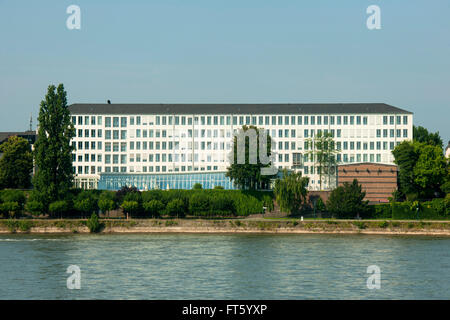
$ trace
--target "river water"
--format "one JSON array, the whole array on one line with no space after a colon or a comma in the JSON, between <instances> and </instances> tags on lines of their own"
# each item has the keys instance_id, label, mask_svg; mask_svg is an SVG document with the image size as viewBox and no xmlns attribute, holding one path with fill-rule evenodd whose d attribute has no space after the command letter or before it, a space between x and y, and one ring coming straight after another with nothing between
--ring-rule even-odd
<instances>
[{"instance_id":1,"label":"river water","mask_svg":"<svg viewBox=\"0 0 450 320\"><path fill-rule=\"evenodd\" d=\"M450 299L450 238L410 236L328 235L206 234L161 234L99 235L82 234L76 235L0 235L0 299ZM80 290L67 289L67 278L71 275L65 271L71 264L80 267ZM380 268L380 289L367 288L367 266L375 265Z\"/></svg>"}]
</instances>

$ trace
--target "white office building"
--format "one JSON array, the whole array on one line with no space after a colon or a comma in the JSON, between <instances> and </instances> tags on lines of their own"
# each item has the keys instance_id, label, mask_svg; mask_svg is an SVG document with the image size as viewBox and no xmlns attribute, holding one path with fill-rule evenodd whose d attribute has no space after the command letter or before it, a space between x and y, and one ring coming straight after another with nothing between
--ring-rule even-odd
<instances>
[{"instance_id":1,"label":"white office building","mask_svg":"<svg viewBox=\"0 0 450 320\"><path fill-rule=\"evenodd\" d=\"M76 130L72 143L75 148L73 155L73 169L76 176L75 182L78 187L87 188L118 189L123 185L134 185L141 189L190 188L194 182L201 182L205 188L220 185L228 189L234 186L225 176L232 147L233 134L244 125L251 125L268 130L272 139L272 151L275 156L274 166L299 171L310 178L309 189L319 190L319 177L314 160L309 153L310 145L308 141L319 133L329 133L333 136L337 148L341 150L337 157L337 163L360 163L364 162L392 164L394 159L391 151L403 140L412 139L413 113L390 105L379 103L353 104L74 104L69 107Z\"/></svg>"}]
</instances>

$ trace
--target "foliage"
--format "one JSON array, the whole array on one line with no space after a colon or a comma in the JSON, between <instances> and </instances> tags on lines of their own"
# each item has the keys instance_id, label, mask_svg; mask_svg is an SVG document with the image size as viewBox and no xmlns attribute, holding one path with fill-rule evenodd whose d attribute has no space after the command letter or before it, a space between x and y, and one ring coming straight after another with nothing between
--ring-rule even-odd
<instances>
[{"instance_id":1,"label":"foliage","mask_svg":"<svg viewBox=\"0 0 450 320\"><path fill-rule=\"evenodd\" d=\"M74 200L74 207L77 211L83 215L89 215L93 213L98 211L98 200L96 195L94 192L86 191L88 190L84 190L78 194Z\"/></svg>"},{"instance_id":2,"label":"foliage","mask_svg":"<svg viewBox=\"0 0 450 320\"><path fill-rule=\"evenodd\" d=\"M29 188L31 184L31 174L33 167L33 158L30 145L26 139L15 136L11 136L7 141L0 145L0 153L4 153L0 159L0 187L5 188Z\"/></svg>"},{"instance_id":3,"label":"foliage","mask_svg":"<svg viewBox=\"0 0 450 320\"><path fill-rule=\"evenodd\" d=\"M86 224L89 229L90 232L92 233L96 233L100 231L102 226L103 225L99 222L98 215L94 213L92 213L92 214L88 220L87 220Z\"/></svg>"},{"instance_id":4,"label":"foliage","mask_svg":"<svg viewBox=\"0 0 450 320\"><path fill-rule=\"evenodd\" d=\"M143 208L146 213L153 217L157 217L160 216L163 211L165 207L161 200L151 200L147 202L144 202L143 204Z\"/></svg>"},{"instance_id":5,"label":"foliage","mask_svg":"<svg viewBox=\"0 0 450 320\"><path fill-rule=\"evenodd\" d=\"M117 203L121 203L123 202L126 195L130 193L136 193L140 194L140 191L134 186L130 187L126 186L123 186L121 189L116 192L116 201Z\"/></svg>"},{"instance_id":6,"label":"foliage","mask_svg":"<svg viewBox=\"0 0 450 320\"><path fill-rule=\"evenodd\" d=\"M60 200L50 203L49 208L49 212L52 216L61 215L61 216L66 214L69 212L70 208L68 201L64 200Z\"/></svg>"},{"instance_id":7,"label":"foliage","mask_svg":"<svg viewBox=\"0 0 450 320\"><path fill-rule=\"evenodd\" d=\"M325 211L326 209L326 207L321 197L318 197L317 202L316 200L315 206L316 210L321 211Z\"/></svg>"},{"instance_id":8,"label":"foliage","mask_svg":"<svg viewBox=\"0 0 450 320\"><path fill-rule=\"evenodd\" d=\"M201 183L196 183L193 185L193 189L196 190L204 189L203 188Z\"/></svg>"},{"instance_id":9,"label":"foliage","mask_svg":"<svg viewBox=\"0 0 450 320\"><path fill-rule=\"evenodd\" d=\"M13 201L9 201L0 204L0 212L1 212L5 215L9 216L13 219L20 210L20 206L18 202Z\"/></svg>"},{"instance_id":10,"label":"foliage","mask_svg":"<svg viewBox=\"0 0 450 320\"><path fill-rule=\"evenodd\" d=\"M70 113L67 106L67 102L66 93L62 84L59 84L57 90L54 85L49 85L47 94L41 104L38 119L39 124L37 138L34 147L34 153L37 170L33 180L33 184L36 191L42 195L44 204L47 205L54 201L64 199L65 195L72 186L73 175L72 168L72 154L73 148L70 143L71 139L75 136L75 130L70 117Z\"/></svg>"},{"instance_id":11,"label":"foliage","mask_svg":"<svg viewBox=\"0 0 450 320\"><path fill-rule=\"evenodd\" d=\"M198 215L202 215L208 213L210 210L210 198L206 193L200 192L201 193L196 193L191 196L189 200L189 211L191 214Z\"/></svg>"},{"instance_id":12,"label":"foliage","mask_svg":"<svg viewBox=\"0 0 450 320\"><path fill-rule=\"evenodd\" d=\"M98 206L101 211L105 213L107 213L115 208L115 204L113 200L105 198L100 198L98 202Z\"/></svg>"},{"instance_id":13,"label":"foliage","mask_svg":"<svg viewBox=\"0 0 450 320\"><path fill-rule=\"evenodd\" d=\"M22 210L24 206L26 199L24 192L20 190L16 190L9 189L0 191L0 202L14 202L18 203L20 211L21 210Z\"/></svg>"},{"instance_id":14,"label":"foliage","mask_svg":"<svg viewBox=\"0 0 450 320\"><path fill-rule=\"evenodd\" d=\"M394 162L399 166L399 173L398 177L399 183L399 191L403 194L410 200L414 200L418 198L432 198L439 194L443 186L446 182L448 178L448 164L443 155L441 147L416 141L412 142L408 141L403 141L392 151L395 158Z\"/></svg>"},{"instance_id":15,"label":"foliage","mask_svg":"<svg viewBox=\"0 0 450 320\"><path fill-rule=\"evenodd\" d=\"M340 150L337 149L335 142L331 133L324 133L320 131L312 138L306 139L307 144L310 150L305 153L313 158L319 177L320 190L322 190L323 182L324 178L328 178L328 186L331 187L331 178L334 174L336 170L337 163L336 158L336 154L340 153Z\"/></svg>"},{"instance_id":16,"label":"foliage","mask_svg":"<svg viewBox=\"0 0 450 320\"><path fill-rule=\"evenodd\" d=\"M413 129L413 139L418 142L440 147L442 150L443 144L443 142L439 134L439 132L433 133L429 132L425 127L419 126L418 127L414 126Z\"/></svg>"},{"instance_id":17,"label":"foliage","mask_svg":"<svg viewBox=\"0 0 450 320\"><path fill-rule=\"evenodd\" d=\"M272 197L271 197L268 195L264 195L263 198L263 204L265 208L266 206L266 211L269 212L273 211L274 209L274 205Z\"/></svg>"},{"instance_id":18,"label":"foliage","mask_svg":"<svg viewBox=\"0 0 450 320\"><path fill-rule=\"evenodd\" d=\"M220 185L217 185L213 187L215 188L213 189L218 190L224 190L224 187Z\"/></svg>"},{"instance_id":19,"label":"foliage","mask_svg":"<svg viewBox=\"0 0 450 320\"><path fill-rule=\"evenodd\" d=\"M122 205L121 206L124 212L124 213L132 215L138 213L140 208L139 203L136 201L123 201Z\"/></svg>"},{"instance_id":20,"label":"foliage","mask_svg":"<svg viewBox=\"0 0 450 320\"><path fill-rule=\"evenodd\" d=\"M309 178L303 177L300 171L296 173L288 173L287 170L283 170L283 179L277 179L275 182L274 192L276 200L279 206L281 211L291 213L291 214L299 211L302 205L306 200L307 191L307 187L309 182Z\"/></svg>"},{"instance_id":21,"label":"foliage","mask_svg":"<svg viewBox=\"0 0 450 320\"><path fill-rule=\"evenodd\" d=\"M41 202L34 200L29 200L28 202L27 200L26 206L25 208L27 212L31 213L32 215L37 216L43 214L45 212L43 204Z\"/></svg>"},{"instance_id":22,"label":"foliage","mask_svg":"<svg viewBox=\"0 0 450 320\"><path fill-rule=\"evenodd\" d=\"M174 199L169 202L166 207L166 214L170 215L171 216L175 216L180 217L184 216L185 212L185 205L183 201L179 199Z\"/></svg>"},{"instance_id":23,"label":"foliage","mask_svg":"<svg viewBox=\"0 0 450 320\"><path fill-rule=\"evenodd\" d=\"M355 178L352 183L344 183L344 185L338 187L332 191L329 198L327 202L327 208L329 212L338 218L354 218L357 216L364 217L369 213L368 206L368 202L363 200L365 196L365 192L363 192L361 186Z\"/></svg>"},{"instance_id":24,"label":"foliage","mask_svg":"<svg viewBox=\"0 0 450 320\"><path fill-rule=\"evenodd\" d=\"M238 136L244 136L245 144L244 164L238 164L238 152L237 147L238 137L234 136L232 150L229 155L229 161L231 164L227 169L226 176L231 178L235 185L242 189L250 189L254 190L260 187L265 188L269 187L270 180L275 176L269 175L261 175L261 168L266 168L270 167L271 163L267 164L262 164L260 157L260 137L263 133L263 129L259 129L254 126L244 126L239 131ZM250 150L250 137L246 135L248 130L255 130L252 132L256 132L256 150ZM270 158L272 153L271 146L272 141L271 137L267 133L266 155ZM250 155L255 153L256 163L254 164L250 164Z\"/></svg>"}]
</instances>

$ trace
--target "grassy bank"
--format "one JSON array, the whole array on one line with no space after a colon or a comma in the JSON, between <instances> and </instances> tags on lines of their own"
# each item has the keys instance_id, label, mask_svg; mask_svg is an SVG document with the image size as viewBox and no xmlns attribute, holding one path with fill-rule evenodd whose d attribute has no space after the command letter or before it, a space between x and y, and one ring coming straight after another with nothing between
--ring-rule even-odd
<instances>
[{"instance_id":1,"label":"grassy bank","mask_svg":"<svg viewBox=\"0 0 450 320\"><path fill-rule=\"evenodd\" d=\"M450 222L444 221L418 221L384 220L359 221L355 220L309 220L301 221L297 219L214 219L210 220L192 219L145 219L115 220L101 219L100 233L157 233L164 232L171 233L176 232L201 233L332 233L392 234L442 235L450 237ZM79 219L37 220L0 220L0 233L88 233L87 220Z\"/></svg>"}]
</instances>

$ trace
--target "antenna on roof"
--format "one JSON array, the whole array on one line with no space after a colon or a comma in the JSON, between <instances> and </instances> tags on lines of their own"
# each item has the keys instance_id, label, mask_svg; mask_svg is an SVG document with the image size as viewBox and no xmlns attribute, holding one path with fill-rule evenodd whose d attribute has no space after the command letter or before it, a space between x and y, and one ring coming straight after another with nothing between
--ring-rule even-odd
<instances>
[{"instance_id":1,"label":"antenna on roof","mask_svg":"<svg viewBox=\"0 0 450 320\"><path fill-rule=\"evenodd\" d=\"M108 102L106 103L111 104L111 101L109 100L106 101Z\"/></svg>"},{"instance_id":2,"label":"antenna on roof","mask_svg":"<svg viewBox=\"0 0 450 320\"><path fill-rule=\"evenodd\" d=\"M32 112L30 115L30 118L29 131L32 131Z\"/></svg>"}]
</instances>

